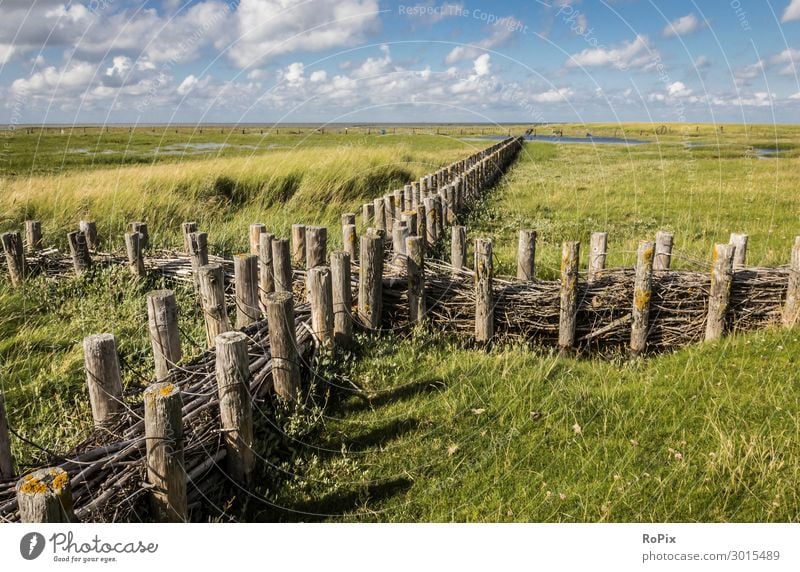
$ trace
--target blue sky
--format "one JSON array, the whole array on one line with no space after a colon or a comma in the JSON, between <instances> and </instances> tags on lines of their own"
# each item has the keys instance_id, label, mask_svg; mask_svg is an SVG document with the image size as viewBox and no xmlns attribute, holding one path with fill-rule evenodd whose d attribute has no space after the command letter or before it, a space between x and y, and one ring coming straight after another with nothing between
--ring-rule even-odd
<instances>
[{"instance_id":1,"label":"blue sky","mask_svg":"<svg viewBox=\"0 0 800 572\"><path fill-rule=\"evenodd\" d=\"M797 122L800 115L800 0L716 0L712 1L584 0L435 1L401 2L382 0L71 0L0 0L0 122L7 124L111 122L318 122L409 121L452 122L633 121Z\"/></svg>"}]
</instances>

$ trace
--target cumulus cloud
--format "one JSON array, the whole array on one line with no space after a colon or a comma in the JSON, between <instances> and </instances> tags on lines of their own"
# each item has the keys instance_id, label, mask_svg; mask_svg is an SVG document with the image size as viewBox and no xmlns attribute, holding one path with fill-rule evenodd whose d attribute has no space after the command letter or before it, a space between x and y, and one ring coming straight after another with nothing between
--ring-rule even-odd
<instances>
[{"instance_id":1,"label":"cumulus cloud","mask_svg":"<svg viewBox=\"0 0 800 572\"><path fill-rule=\"evenodd\" d=\"M522 28L523 23L511 16L508 16L500 19L491 26L491 34L486 38L474 45L464 46L457 46L450 51L445 58L445 64L450 65L463 61L474 59L486 50L493 49L504 44L518 30Z\"/></svg>"},{"instance_id":2,"label":"cumulus cloud","mask_svg":"<svg viewBox=\"0 0 800 572\"><path fill-rule=\"evenodd\" d=\"M796 63L800 61L800 50L792 48L787 48L787 49L770 57L769 62L771 65L778 66L782 66L778 73L782 75L796 75Z\"/></svg>"},{"instance_id":3,"label":"cumulus cloud","mask_svg":"<svg viewBox=\"0 0 800 572\"><path fill-rule=\"evenodd\" d=\"M569 88L561 88L557 89L552 89L539 93L535 93L530 96L531 100L538 103L557 103L566 101L574 95L574 91Z\"/></svg>"},{"instance_id":4,"label":"cumulus cloud","mask_svg":"<svg viewBox=\"0 0 800 572\"><path fill-rule=\"evenodd\" d=\"M658 52L650 46L647 36L637 35L635 39L612 48L601 47L585 49L579 53L570 55L565 64L567 68L584 67L609 67L624 71L633 68L646 70L653 66L658 57Z\"/></svg>"},{"instance_id":5,"label":"cumulus cloud","mask_svg":"<svg viewBox=\"0 0 800 572\"><path fill-rule=\"evenodd\" d=\"M474 70L477 76L485 76L489 74L491 66L489 54L482 54L475 59L474 64Z\"/></svg>"},{"instance_id":6,"label":"cumulus cloud","mask_svg":"<svg viewBox=\"0 0 800 572\"><path fill-rule=\"evenodd\" d=\"M782 22L787 22L791 21L800 20L800 0L791 0L790 4L786 8L783 13L782 18Z\"/></svg>"},{"instance_id":7,"label":"cumulus cloud","mask_svg":"<svg viewBox=\"0 0 800 572\"><path fill-rule=\"evenodd\" d=\"M758 60L757 62L734 69L734 78L738 80L749 80L761 76L765 68L765 64L764 60Z\"/></svg>"},{"instance_id":8,"label":"cumulus cloud","mask_svg":"<svg viewBox=\"0 0 800 572\"><path fill-rule=\"evenodd\" d=\"M667 38L688 35L696 31L700 28L700 21L694 13L690 13L677 19L676 19L669 23L662 31L662 35Z\"/></svg>"},{"instance_id":9,"label":"cumulus cloud","mask_svg":"<svg viewBox=\"0 0 800 572\"><path fill-rule=\"evenodd\" d=\"M667 86L667 92L669 96L679 98L683 98L688 97L692 94L692 90L686 86L683 82L677 81L672 83Z\"/></svg>"}]
</instances>

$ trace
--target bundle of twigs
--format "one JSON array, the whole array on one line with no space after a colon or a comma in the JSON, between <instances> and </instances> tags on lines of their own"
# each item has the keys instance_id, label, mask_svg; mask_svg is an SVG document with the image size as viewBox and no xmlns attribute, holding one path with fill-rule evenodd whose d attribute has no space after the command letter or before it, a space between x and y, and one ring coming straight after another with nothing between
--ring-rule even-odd
<instances>
[{"instance_id":1,"label":"bundle of twigs","mask_svg":"<svg viewBox=\"0 0 800 572\"><path fill-rule=\"evenodd\" d=\"M147 489L146 478L143 406L138 388L126 397L126 410L112 426L96 430L70 454L49 459L41 466L59 466L70 473L76 517L82 520L96 522L134 521L148 510L142 501ZM215 367L215 350L211 349L172 371L166 380L179 386L182 390L186 467L190 508L200 503L219 482L222 472L216 469L227 454L221 440ZM250 387L255 407L264 406L272 388L272 367L266 322L260 322L244 330L249 337L250 370L252 377ZM313 359L314 344L310 332L308 307L304 305L296 308L296 331L299 354L303 365ZM13 521L18 520L15 481L0 482L0 520Z\"/></svg>"}]
</instances>

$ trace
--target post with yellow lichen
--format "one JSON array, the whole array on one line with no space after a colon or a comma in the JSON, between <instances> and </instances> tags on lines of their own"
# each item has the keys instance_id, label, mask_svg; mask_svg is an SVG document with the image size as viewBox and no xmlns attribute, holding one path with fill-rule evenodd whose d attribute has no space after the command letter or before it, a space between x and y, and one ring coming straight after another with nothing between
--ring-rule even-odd
<instances>
[{"instance_id":1,"label":"post with yellow lichen","mask_svg":"<svg viewBox=\"0 0 800 572\"><path fill-rule=\"evenodd\" d=\"M659 231L656 233L655 250L655 254L653 267L655 271L666 271L670 269L673 246L674 236L672 233L665 231Z\"/></svg>"},{"instance_id":2,"label":"post with yellow lichen","mask_svg":"<svg viewBox=\"0 0 800 572\"><path fill-rule=\"evenodd\" d=\"M360 244L361 260L359 278L358 315L364 327L369 330L377 331L381 326L382 303L383 244L383 239L381 233L368 228L366 235L361 237Z\"/></svg>"},{"instance_id":3,"label":"post with yellow lichen","mask_svg":"<svg viewBox=\"0 0 800 572\"><path fill-rule=\"evenodd\" d=\"M23 243L19 232L6 232L0 236L7 263L8 270L11 283L14 287L18 287L23 284L25 269L25 262L23 250Z\"/></svg>"},{"instance_id":4,"label":"post with yellow lichen","mask_svg":"<svg viewBox=\"0 0 800 572\"><path fill-rule=\"evenodd\" d=\"M346 224L342 226L343 234L343 245L344 251L348 253L350 260L357 263L358 259L357 251L358 243L358 238L355 224Z\"/></svg>"},{"instance_id":5,"label":"post with yellow lichen","mask_svg":"<svg viewBox=\"0 0 800 572\"><path fill-rule=\"evenodd\" d=\"M493 275L492 242L489 238L478 238L475 242L474 260L476 305L475 312L475 340L479 343L488 343L492 338L494 334L493 295L492 287Z\"/></svg>"},{"instance_id":6,"label":"post with yellow lichen","mask_svg":"<svg viewBox=\"0 0 800 572\"><path fill-rule=\"evenodd\" d=\"M630 348L632 356L638 356L645 350L649 326L649 319L650 303L652 295L652 283L653 263L655 246L653 242L643 241L639 243L635 274L634 291L632 313L632 326L630 342Z\"/></svg>"},{"instance_id":7,"label":"post with yellow lichen","mask_svg":"<svg viewBox=\"0 0 800 572\"><path fill-rule=\"evenodd\" d=\"M258 284L258 256L253 254L238 254L233 257L234 268L236 314L236 327L240 329L252 324L260 319Z\"/></svg>"},{"instance_id":8,"label":"post with yellow lichen","mask_svg":"<svg viewBox=\"0 0 800 572\"><path fill-rule=\"evenodd\" d=\"M587 270L587 282L592 282L597 279L605 268L606 264L607 248L607 233L603 232L596 232L591 234L590 241L590 245L589 260Z\"/></svg>"},{"instance_id":9,"label":"post with yellow lichen","mask_svg":"<svg viewBox=\"0 0 800 572\"><path fill-rule=\"evenodd\" d=\"M386 230L386 218L385 205L382 197L374 198L373 205L373 227L377 229Z\"/></svg>"},{"instance_id":10,"label":"post with yellow lichen","mask_svg":"<svg viewBox=\"0 0 800 572\"><path fill-rule=\"evenodd\" d=\"M165 378L180 360L182 356L178 323L178 310L175 296L173 290L159 290L148 292L147 297L148 323L154 359L156 381Z\"/></svg>"},{"instance_id":11,"label":"post with yellow lichen","mask_svg":"<svg viewBox=\"0 0 800 572\"><path fill-rule=\"evenodd\" d=\"M11 453L8 423L3 394L0 394L0 480L10 479L14 476L13 463L13 458Z\"/></svg>"},{"instance_id":12,"label":"post with yellow lichen","mask_svg":"<svg viewBox=\"0 0 800 572\"><path fill-rule=\"evenodd\" d=\"M270 352L272 359L272 373L274 390L279 397L292 401L296 400L300 387L299 357L297 352L293 300L291 292L278 291L267 295L267 315L270 346Z\"/></svg>"},{"instance_id":13,"label":"post with yellow lichen","mask_svg":"<svg viewBox=\"0 0 800 572\"><path fill-rule=\"evenodd\" d=\"M222 266L218 264L208 264L199 268L198 275L200 290L201 305L203 310L208 347L213 347L216 336L227 331L231 330L230 322L228 317L224 289L224 275Z\"/></svg>"},{"instance_id":14,"label":"post with yellow lichen","mask_svg":"<svg viewBox=\"0 0 800 572\"><path fill-rule=\"evenodd\" d=\"M735 250L735 246L731 244L718 244L714 247L707 321L706 325L705 340L710 341L718 339L723 335L725 328L726 314L728 309L733 272L733 261Z\"/></svg>"},{"instance_id":15,"label":"post with yellow lichen","mask_svg":"<svg viewBox=\"0 0 800 572\"><path fill-rule=\"evenodd\" d=\"M227 467L229 473L237 482L248 483L255 463L253 448L253 417L250 390L250 378L247 337L243 332L227 332L216 337L216 355L215 370L218 392L222 433L227 452Z\"/></svg>"},{"instance_id":16,"label":"post with yellow lichen","mask_svg":"<svg viewBox=\"0 0 800 572\"><path fill-rule=\"evenodd\" d=\"M115 415L123 411L121 374L114 335L109 333L86 336L83 342L85 371L93 418L95 426L102 426L112 421Z\"/></svg>"},{"instance_id":17,"label":"post with yellow lichen","mask_svg":"<svg viewBox=\"0 0 800 572\"><path fill-rule=\"evenodd\" d=\"M342 226L351 225L349 224L356 225L356 213L345 213L341 215L341 222Z\"/></svg>"},{"instance_id":18,"label":"post with yellow lichen","mask_svg":"<svg viewBox=\"0 0 800 572\"><path fill-rule=\"evenodd\" d=\"M151 492L155 518L160 522L183 522L187 520L186 475L184 461L184 444L182 414L183 400L178 386L170 383L156 383L148 387L144 392L144 423L145 427L147 480L152 486Z\"/></svg>"},{"instance_id":19,"label":"post with yellow lichen","mask_svg":"<svg viewBox=\"0 0 800 572\"><path fill-rule=\"evenodd\" d=\"M788 280L787 295L783 311L782 323L786 327L791 327L800 323L800 236L796 236L791 255Z\"/></svg>"},{"instance_id":20,"label":"post with yellow lichen","mask_svg":"<svg viewBox=\"0 0 800 572\"><path fill-rule=\"evenodd\" d=\"M337 347L347 348L351 346L353 337L351 267L351 258L349 252L335 251L330 255L334 321L334 342Z\"/></svg>"},{"instance_id":21,"label":"post with yellow lichen","mask_svg":"<svg viewBox=\"0 0 800 572\"><path fill-rule=\"evenodd\" d=\"M16 487L16 493L21 523L69 523L74 521L73 502L69 476L63 469L56 467L38 470L18 480Z\"/></svg>"},{"instance_id":22,"label":"post with yellow lichen","mask_svg":"<svg viewBox=\"0 0 800 572\"><path fill-rule=\"evenodd\" d=\"M562 250L561 267L560 304L559 335L559 350L562 355L569 353L574 346L577 310L577 295L579 260L580 243L576 241L568 241L563 243Z\"/></svg>"}]
</instances>

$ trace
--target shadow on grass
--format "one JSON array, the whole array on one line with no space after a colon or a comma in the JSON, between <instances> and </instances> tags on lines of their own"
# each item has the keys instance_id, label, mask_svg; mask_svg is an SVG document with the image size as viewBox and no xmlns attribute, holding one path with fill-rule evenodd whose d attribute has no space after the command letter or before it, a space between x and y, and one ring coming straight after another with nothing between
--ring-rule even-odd
<instances>
[{"instance_id":1,"label":"shadow on grass","mask_svg":"<svg viewBox=\"0 0 800 572\"><path fill-rule=\"evenodd\" d=\"M428 379L415 381L384 390L374 392L363 398L357 398L352 396L338 403L338 410L343 413L355 413L366 410L372 409L400 401L407 400L419 395L441 391L446 388L446 383L441 379Z\"/></svg>"},{"instance_id":2,"label":"shadow on grass","mask_svg":"<svg viewBox=\"0 0 800 572\"><path fill-rule=\"evenodd\" d=\"M320 445L321 451L328 451L330 455L336 456L340 456L342 447L346 448L347 452L356 453L363 452L373 447L385 444L389 441L411 432L417 428L420 424L419 420L414 418L407 419L396 419L387 424L373 428L359 435L353 437L340 439L328 440Z\"/></svg>"}]
</instances>

